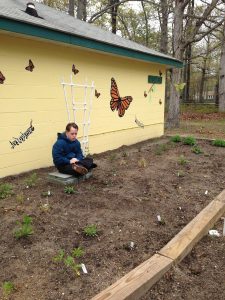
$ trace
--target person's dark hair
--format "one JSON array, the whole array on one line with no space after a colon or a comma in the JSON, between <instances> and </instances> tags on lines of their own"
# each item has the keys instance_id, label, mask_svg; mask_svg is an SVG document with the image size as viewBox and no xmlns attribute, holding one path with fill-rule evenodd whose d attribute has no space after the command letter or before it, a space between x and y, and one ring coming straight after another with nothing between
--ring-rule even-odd
<instances>
[{"instance_id":1,"label":"person's dark hair","mask_svg":"<svg viewBox=\"0 0 225 300\"><path fill-rule=\"evenodd\" d=\"M66 127L66 131L69 132L71 128L72 126L73 128L78 130L79 129L77 124L73 122L72 123L68 123Z\"/></svg>"}]
</instances>

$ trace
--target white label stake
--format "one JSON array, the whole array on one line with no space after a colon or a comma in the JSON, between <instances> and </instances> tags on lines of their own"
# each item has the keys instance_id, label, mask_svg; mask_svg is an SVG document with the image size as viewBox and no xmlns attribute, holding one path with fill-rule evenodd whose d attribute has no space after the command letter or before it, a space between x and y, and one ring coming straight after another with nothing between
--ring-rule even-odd
<instances>
[{"instance_id":1,"label":"white label stake","mask_svg":"<svg viewBox=\"0 0 225 300\"><path fill-rule=\"evenodd\" d=\"M81 266L83 273L86 274L88 273L86 268L85 264L82 263Z\"/></svg>"}]
</instances>

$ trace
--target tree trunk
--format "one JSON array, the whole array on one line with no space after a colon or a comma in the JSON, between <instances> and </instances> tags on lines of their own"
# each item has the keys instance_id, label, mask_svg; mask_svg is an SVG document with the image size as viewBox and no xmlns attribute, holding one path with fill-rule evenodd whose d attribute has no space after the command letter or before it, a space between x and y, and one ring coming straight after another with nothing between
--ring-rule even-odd
<instances>
[{"instance_id":1,"label":"tree trunk","mask_svg":"<svg viewBox=\"0 0 225 300\"><path fill-rule=\"evenodd\" d=\"M115 4L119 4L119 0L110 0L110 5L114 5L111 9L111 19L112 33L116 34L117 30L117 17L118 5Z\"/></svg>"},{"instance_id":2,"label":"tree trunk","mask_svg":"<svg viewBox=\"0 0 225 300\"><path fill-rule=\"evenodd\" d=\"M168 5L167 0L161 0L160 3L160 9L161 13L159 12L160 25L161 29L160 42L160 51L163 53L167 54L168 52Z\"/></svg>"},{"instance_id":3,"label":"tree trunk","mask_svg":"<svg viewBox=\"0 0 225 300\"><path fill-rule=\"evenodd\" d=\"M225 112L225 23L224 21L223 33L223 37L221 47L221 56L219 74L219 111L221 112Z\"/></svg>"},{"instance_id":4,"label":"tree trunk","mask_svg":"<svg viewBox=\"0 0 225 300\"><path fill-rule=\"evenodd\" d=\"M202 103L204 102L204 85L205 81L206 69L206 63L207 59L205 56L202 69L202 71L200 84L199 93L199 102Z\"/></svg>"},{"instance_id":5,"label":"tree trunk","mask_svg":"<svg viewBox=\"0 0 225 300\"><path fill-rule=\"evenodd\" d=\"M77 13L77 18L81 20L86 21L87 17L87 0L78 0Z\"/></svg>"},{"instance_id":6,"label":"tree trunk","mask_svg":"<svg viewBox=\"0 0 225 300\"><path fill-rule=\"evenodd\" d=\"M179 122L180 102L180 93L176 90L175 85L176 84L180 84L181 82L181 69L175 69L175 68L171 70L171 75L170 94L168 111L167 122L167 127L170 128L179 127ZM183 29L183 18L185 6L184 5L184 0L176 0L176 2L174 12L174 19L173 42L173 47L174 57L180 60L182 60L183 56L183 45L182 41Z\"/></svg>"},{"instance_id":7,"label":"tree trunk","mask_svg":"<svg viewBox=\"0 0 225 300\"><path fill-rule=\"evenodd\" d=\"M68 10L69 14L70 15L74 17L74 8L75 0L69 0L69 12Z\"/></svg>"}]
</instances>

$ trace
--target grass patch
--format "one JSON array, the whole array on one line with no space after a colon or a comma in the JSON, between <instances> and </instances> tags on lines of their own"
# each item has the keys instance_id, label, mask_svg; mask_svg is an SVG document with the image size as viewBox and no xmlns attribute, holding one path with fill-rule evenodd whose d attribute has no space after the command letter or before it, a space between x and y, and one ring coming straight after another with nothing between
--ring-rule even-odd
<instances>
[{"instance_id":1,"label":"grass patch","mask_svg":"<svg viewBox=\"0 0 225 300\"><path fill-rule=\"evenodd\" d=\"M15 288L13 283L9 281L5 281L2 286L3 291L3 295L4 297L8 297L14 290Z\"/></svg>"},{"instance_id":2,"label":"grass patch","mask_svg":"<svg viewBox=\"0 0 225 300\"><path fill-rule=\"evenodd\" d=\"M83 230L85 235L89 237L93 237L97 236L98 232L97 226L94 224L90 225L89 225L84 228L84 230Z\"/></svg>"},{"instance_id":3,"label":"grass patch","mask_svg":"<svg viewBox=\"0 0 225 300\"><path fill-rule=\"evenodd\" d=\"M193 153L198 154L202 154L203 152L201 148L197 145L194 145L191 150L192 150Z\"/></svg>"},{"instance_id":4,"label":"grass patch","mask_svg":"<svg viewBox=\"0 0 225 300\"><path fill-rule=\"evenodd\" d=\"M170 139L170 141L174 142L175 143L181 142L182 141L182 137L181 139L180 135L174 135L176 136L172 136Z\"/></svg>"},{"instance_id":5,"label":"grass patch","mask_svg":"<svg viewBox=\"0 0 225 300\"><path fill-rule=\"evenodd\" d=\"M26 187L30 188L28 187L32 187L36 186L38 179L38 175L36 173L32 173L29 177L26 178L24 182L26 186Z\"/></svg>"},{"instance_id":6,"label":"grass patch","mask_svg":"<svg viewBox=\"0 0 225 300\"><path fill-rule=\"evenodd\" d=\"M212 142L213 147L214 146L221 147L225 147L225 140L220 139L216 139L216 140Z\"/></svg>"}]
</instances>

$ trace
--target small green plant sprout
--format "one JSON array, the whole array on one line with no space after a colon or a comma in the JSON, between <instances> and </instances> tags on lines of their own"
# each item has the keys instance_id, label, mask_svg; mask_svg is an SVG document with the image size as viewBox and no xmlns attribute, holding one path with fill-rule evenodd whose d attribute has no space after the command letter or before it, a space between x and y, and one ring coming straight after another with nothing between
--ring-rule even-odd
<instances>
[{"instance_id":1,"label":"small green plant sprout","mask_svg":"<svg viewBox=\"0 0 225 300\"><path fill-rule=\"evenodd\" d=\"M191 136L188 136L182 139L184 140L182 141L184 145L188 145L193 146L196 144L196 139L195 138Z\"/></svg>"},{"instance_id":2,"label":"small green plant sprout","mask_svg":"<svg viewBox=\"0 0 225 300\"><path fill-rule=\"evenodd\" d=\"M67 186L64 188L64 192L67 194L74 194L75 192L75 190L73 186Z\"/></svg>"},{"instance_id":3,"label":"small green plant sprout","mask_svg":"<svg viewBox=\"0 0 225 300\"><path fill-rule=\"evenodd\" d=\"M27 188L33 187L36 186L38 179L38 177L36 173L32 173L29 177L26 178L24 182Z\"/></svg>"},{"instance_id":4,"label":"small green plant sprout","mask_svg":"<svg viewBox=\"0 0 225 300\"><path fill-rule=\"evenodd\" d=\"M110 162L111 162L115 161L117 157L116 153L111 153L109 157Z\"/></svg>"},{"instance_id":5,"label":"small green plant sprout","mask_svg":"<svg viewBox=\"0 0 225 300\"><path fill-rule=\"evenodd\" d=\"M159 225L165 225L165 220L159 215L157 215L157 221Z\"/></svg>"},{"instance_id":6,"label":"small green plant sprout","mask_svg":"<svg viewBox=\"0 0 225 300\"><path fill-rule=\"evenodd\" d=\"M167 149L168 151L168 145L166 144L160 144L159 146L158 144L155 150L155 154L158 155L162 155Z\"/></svg>"},{"instance_id":7,"label":"small green plant sprout","mask_svg":"<svg viewBox=\"0 0 225 300\"><path fill-rule=\"evenodd\" d=\"M178 135L174 135L176 136L172 136L170 140L171 141L175 143L181 142L182 140L182 138Z\"/></svg>"},{"instance_id":8,"label":"small green plant sprout","mask_svg":"<svg viewBox=\"0 0 225 300\"><path fill-rule=\"evenodd\" d=\"M50 206L48 202L40 205L40 209L45 212L49 211L50 210Z\"/></svg>"},{"instance_id":9,"label":"small green plant sprout","mask_svg":"<svg viewBox=\"0 0 225 300\"><path fill-rule=\"evenodd\" d=\"M90 225L89 225L84 228L84 230L83 230L85 235L89 237L93 237L97 236L98 232L97 226L94 224Z\"/></svg>"},{"instance_id":10,"label":"small green plant sprout","mask_svg":"<svg viewBox=\"0 0 225 300\"><path fill-rule=\"evenodd\" d=\"M84 251L81 247L76 247L78 248L74 248L72 252L72 256L76 258L79 258L83 256L85 252Z\"/></svg>"},{"instance_id":11,"label":"small green plant sprout","mask_svg":"<svg viewBox=\"0 0 225 300\"><path fill-rule=\"evenodd\" d=\"M147 166L147 162L145 158L141 158L138 162L138 166L141 168L145 168Z\"/></svg>"},{"instance_id":12,"label":"small green plant sprout","mask_svg":"<svg viewBox=\"0 0 225 300\"><path fill-rule=\"evenodd\" d=\"M23 204L25 199L25 197L23 193L19 193L21 194L16 195L16 200L19 204Z\"/></svg>"},{"instance_id":13,"label":"small green plant sprout","mask_svg":"<svg viewBox=\"0 0 225 300\"><path fill-rule=\"evenodd\" d=\"M45 191L41 193L41 196L44 197L49 197L53 195L53 193L49 190L47 191Z\"/></svg>"},{"instance_id":14,"label":"small green plant sprout","mask_svg":"<svg viewBox=\"0 0 225 300\"><path fill-rule=\"evenodd\" d=\"M180 165L184 165L188 163L188 160L185 159L184 155L180 155L179 159L178 157L178 162Z\"/></svg>"},{"instance_id":15,"label":"small green plant sprout","mask_svg":"<svg viewBox=\"0 0 225 300\"><path fill-rule=\"evenodd\" d=\"M225 140L217 139L213 141L212 144L214 146L221 147L225 147Z\"/></svg>"},{"instance_id":16,"label":"small green plant sprout","mask_svg":"<svg viewBox=\"0 0 225 300\"><path fill-rule=\"evenodd\" d=\"M14 290L15 288L13 283L9 281L5 281L3 284L2 288L3 290L3 296L7 298Z\"/></svg>"},{"instance_id":17,"label":"small green plant sprout","mask_svg":"<svg viewBox=\"0 0 225 300\"><path fill-rule=\"evenodd\" d=\"M53 256L53 261L57 263L58 262L62 262L64 258L65 254L65 251L62 249L58 251L60 252L54 257Z\"/></svg>"},{"instance_id":18,"label":"small green plant sprout","mask_svg":"<svg viewBox=\"0 0 225 300\"><path fill-rule=\"evenodd\" d=\"M18 223L22 226L20 228L14 231L14 234L17 239L24 238L25 238L33 234L32 222L32 218L28 216L24 216L22 222L23 223Z\"/></svg>"},{"instance_id":19,"label":"small green plant sprout","mask_svg":"<svg viewBox=\"0 0 225 300\"><path fill-rule=\"evenodd\" d=\"M67 267L71 267L78 277L79 275L80 277L80 272L81 266L80 264L76 264L76 262L75 262L73 257L72 256L68 256L64 259L64 263Z\"/></svg>"},{"instance_id":20,"label":"small green plant sprout","mask_svg":"<svg viewBox=\"0 0 225 300\"><path fill-rule=\"evenodd\" d=\"M181 170L180 169L177 173L177 176L180 177L184 177L185 175L185 173Z\"/></svg>"},{"instance_id":21,"label":"small green plant sprout","mask_svg":"<svg viewBox=\"0 0 225 300\"><path fill-rule=\"evenodd\" d=\"M124 158L128 157L128 153L124 151L124 153L123 151L121 156Z\"/></svg>"},{"instance_id":22,"label":"small green plant sprout","mask_svg":"<svg viewBox=\"0 0 225 300\"><path fill-rule=\"evenodd\" d=\"M203 152L199 146L198 145L194 145L192 148L192 152L196 154L202 154Z\"/></svg>"},{"instance_id":23,"label":"small green plant sprout","mask_svg":"<svg viewBox=\"0 0 225 300\"><path fill-rule=\"evenodd\" d=\"M4 199L14 194L12 185L7 183L3 183L5 184L0 184L0 199Z\"/></svg>"}]
</instances>

